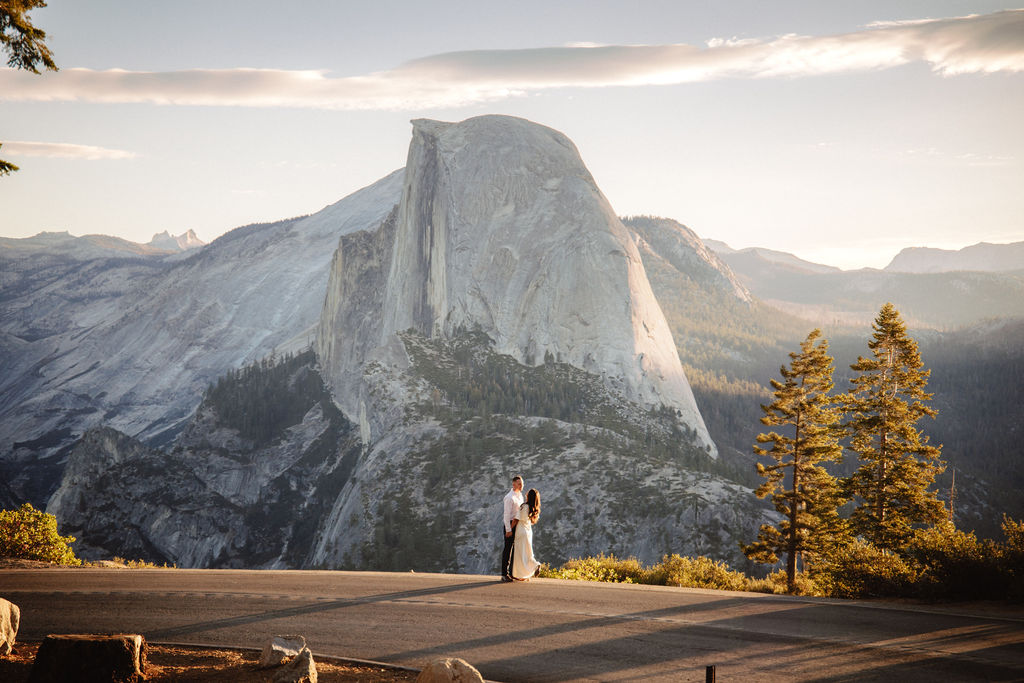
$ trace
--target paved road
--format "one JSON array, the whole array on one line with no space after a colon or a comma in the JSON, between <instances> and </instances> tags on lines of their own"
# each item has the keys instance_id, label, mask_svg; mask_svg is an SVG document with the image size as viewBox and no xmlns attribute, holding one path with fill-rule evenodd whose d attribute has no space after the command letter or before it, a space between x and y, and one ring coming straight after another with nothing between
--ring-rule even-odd
<instances>
[{"instance_id":1,"label":"paved road","mask_svg":"<svg viewBox=\"0 0 1024 683\"><path fill-rule=\"evenodd\" d=\"M504 584L485 576L359 572L184 570L78 570L0 570L0 595L22 607L21 639L34 640L55 632L136 632L155 642L188 642L260 647L269 634L303 633L315 652L417 666L438 655L460 656L478 667L486 678L501 681L704 681L706 666L716 665L717 681L1024 681L1024 610L972 613L886 606L877 604L658 587L538 580L525 584Z\"/></svg>"}]
</instances>

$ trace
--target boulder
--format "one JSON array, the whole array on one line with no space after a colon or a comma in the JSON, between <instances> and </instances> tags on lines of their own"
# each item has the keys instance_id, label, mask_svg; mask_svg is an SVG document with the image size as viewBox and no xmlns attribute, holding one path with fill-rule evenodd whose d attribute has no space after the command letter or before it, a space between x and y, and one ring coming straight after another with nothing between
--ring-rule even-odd
<instances>
[{"instance_id":1,"label":"boulder","mask_svg":"<svg viewBox=\"0 0 1024 683\"><path fill-rule=\"evenodd\" d=\"M0 597L0 656L5 656L11 652L15 643L20 621L20 610L18 606Z\"/></svg>"},{"instance_id":2,"label":"boulder","mask_svg":"<svg viewBox=\"0 0 1024 683\"><path fill-rule=\"evenodd\" d=\"M477 669L461 658L444 658L433 661L423 668L415 683L483 683L483 678Z\"/></svg>"},{"instance_id":3,"label":"boulder","mask_svg":"<svg viewBox=\"0 0 1024 683\"><path fill-rule=\"evenodd\" d=\"M135 634L101 635L66 634L47 636L40 645L28 679L30 683L136 683L145 680L144 671L146 665L145 642L143 636Z\"/></svg>"},{"instance_id":4,"label":"boulder","mask_svg":"<svg viewBox=\"0 0 1024 683\"><path fill-rule=\"evenodd\" d=\"M317 683L318 675L311 651L306 647L297 656L275 673L272 683Z\"/></svg>"},{"instance_id":5,"label":"boulder","mask_svg":"<svg viewBox=\"0 0 1024 683\"><path fill-rule=\"evenodd\" d=\"M277 666L289 659L297 657L306 646L306 639L300 635L278 635L269 638L262 651L259 663L259 668L269 668Z\"/></svg>"}]
</instances>

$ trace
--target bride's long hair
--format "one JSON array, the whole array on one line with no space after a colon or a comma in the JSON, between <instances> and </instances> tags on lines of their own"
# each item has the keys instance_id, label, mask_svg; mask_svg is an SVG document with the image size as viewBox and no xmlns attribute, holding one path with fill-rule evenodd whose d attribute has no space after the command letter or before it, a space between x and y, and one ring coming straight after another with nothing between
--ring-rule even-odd
<instances>
[{"instance_id":1,"label":"bride's long hair","mask_svg":"<svg viewBox=\"0 0 1024 683\"><path fill-rule=\"evenodd\" d=\"M531 524L536 523L539 517L541 506L539 492L535 489L530 489L528 492L525 503L528 507L528 517Z\"/></svg>"}]
</instances>

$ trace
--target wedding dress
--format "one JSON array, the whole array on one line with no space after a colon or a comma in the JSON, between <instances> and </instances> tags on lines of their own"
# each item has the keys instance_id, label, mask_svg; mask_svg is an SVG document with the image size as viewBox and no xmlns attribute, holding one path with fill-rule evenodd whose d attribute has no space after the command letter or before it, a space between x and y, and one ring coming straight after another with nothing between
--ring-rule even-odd
<instances>
[{"instance_id":1,"label":"wedding dress","mask_svg":"<svg viewBox=\"0 0 1024 683\"><path fill-rule=\"evenodd\" d=\"M532 577L540 565L535 559L532 546L532 525L529 520L529 506L525 503L519 508L518 522L515 529L515 537L511 575L515 578L524 579Z\"/></svg>"}]
</instances>

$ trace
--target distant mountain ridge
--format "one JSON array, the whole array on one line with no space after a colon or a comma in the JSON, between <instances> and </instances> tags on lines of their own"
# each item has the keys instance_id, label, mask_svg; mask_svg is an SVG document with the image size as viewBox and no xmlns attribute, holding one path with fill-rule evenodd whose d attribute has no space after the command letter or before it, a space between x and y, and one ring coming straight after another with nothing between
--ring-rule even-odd
<instances>
[{"instance_id":1,"label":"distant mountain ridge","mask_svg":"<svg viewBox=\"0 0 1024 683\"><path fill-rule=\"evenodd\" d=\"M1004 244L995 244L983 242L956 250L950 250L925 247L911 247L901 250L885 268L885 271L911 273L930 273L960 271L1000 272L1024 270L1024 241Z\"/></svg>"},{"instance_id":2,"label":"distant mountain ridge","mask_svg":"<svg viewBox=\"0 0 1024 683\"><path fill-rule=\"evenodd\" d=\"M945 330L971 325L984 318L1024 317L1024 255L1017 243L1004 245L985 245L984 249L968 248L969 259L942 256L943 269L918 272L903 272L892 268L847 271L806 261L788 253L759 248L736 250L721 242L706 240L743 283L759 299L790 314L821 324L860 326L869 323L885 301L894 303L912 327ZM994 268L947 268L953 264L980 263L981 256L1014 268L1000 271ZM938 267L937 261L917 261L923 268L926 262Z\"/></svg>"},{"instance_id":3,"label":"distant mountain ridge","mask_svg":"<svg viewBox=\"0 0 1024 683\"><path fill-rule=\"evenodd\" d=\"M839 268L832 266L807 261L790 253L761 247L750 247L738 250L732 248L726 243L711 239L705 239L704 243L721 257L726 263L738 265L735 269L752 278L757 262L766 262L775 267L786 267L797 270L815 273L825 273L840 272Z\"/></svg>"}]
</instances>

